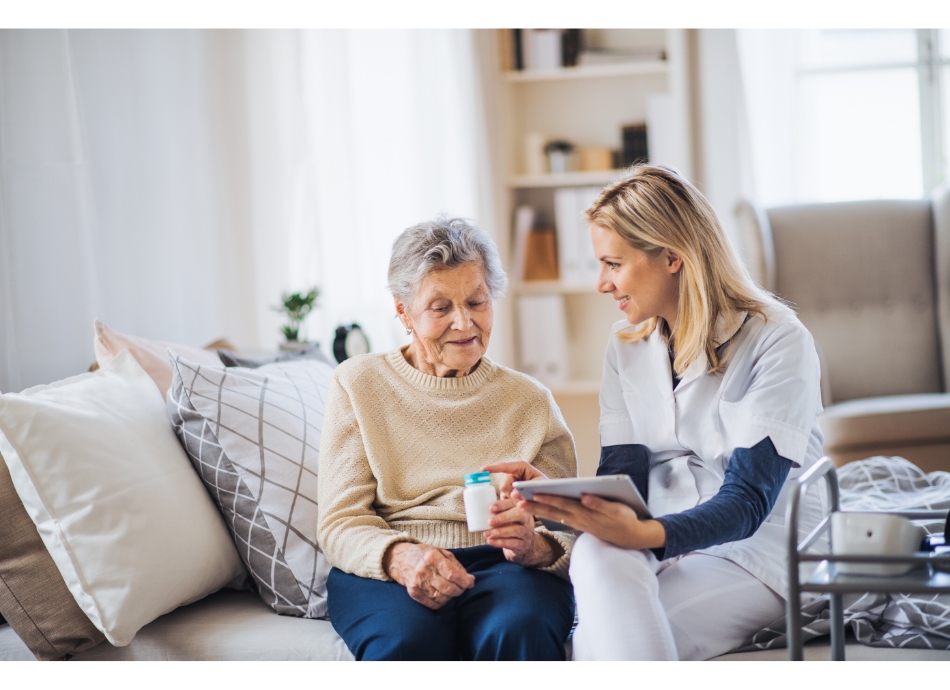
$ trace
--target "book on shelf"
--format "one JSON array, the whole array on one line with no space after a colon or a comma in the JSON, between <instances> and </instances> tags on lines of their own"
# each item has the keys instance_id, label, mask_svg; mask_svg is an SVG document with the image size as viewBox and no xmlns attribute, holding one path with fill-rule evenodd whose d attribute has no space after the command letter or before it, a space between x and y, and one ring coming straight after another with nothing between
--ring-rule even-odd
<instances>
[{"instance_id":1,"label":"book on shelf","mask_svg":"<svg viewBox=\"0 0 950 690\"><path fill-rule=\"evenodd\" d=\"M593 252L589 232L589 224L583 214L590 207L603 189L599 187L564 187L555 189L555 218L557 235L560 281L569 285L584 285L595 286L600 272L600 264Z\"/></svg>"},{"instance_id":2,"label":"book on shelf","mask_svg":"<svg viewBox=\"0 0 950 690\"><path fill-rule=\"evenodd\" d=\"M647 127L647 123L637 123L622 127L622 141L621 164L624 168L637 163L645 163L649 161Z\"/></svg>"},{"instance_id":3,"label":"book on shelf","mask_svg":"<svg viewBox=\"0 0 950 690\"><path fill-rule=\"evenodd\" d=\"M558 255L556 234L554 228L536 228L529 232L527 238L523 271L523 278L524 282L537 281L555 281L559 279Z\"/></svg>"},{"instance_id":4,"label":"book on shelf","mask_svg":"<svg viewBox=\"0 0 950 690\"><path fill-rule=\"evenodd\" d=\"M519 71L525 69L524 60L524 44L523 39L524 29L512 29L512 47L513 53L514 69Z\"/></svg>"},{"instance_id":5,"label":"book on shelf","mask_svg":"<svg viewBox=\"0 0 950 690\"><path fill-rule=\"evenodd\" d=\"M503 70L551 70L578 65L578 57L583 49L581 29L501 29L501 62Z\"/></svg>"},{"instance_id":6,"label":"book on shelf","mask_svg":"<svg viewBox=\"0 0 950 690\"><path fill-rule=\"evenodd\" d=\"M549 387L561 387L568 381L568 361L567 330L564 300L561 295L544 294L546 295L523 295L518 298L519 356L521 370Z\"/></svg>"},{"instance_id":7,"label":"book on shelf","mask_svg":"<svg viewBox=\"0 0 950 690\"><path fill-rule=\"evenodd\" d=\"M525 69L530 70L549 70L561 68L561 31L553 29L531 29L522 31L522 44Z\"/></svg>"},{"instance_id":8,"label":"book on shelf","mask_svg":"<svg viewBox=\"0 0 950 690\"><path fill-rule=\"evenodd\" d=\"M525 264L527 254L528 236L531 232L534 224L535 212L531 206L524 205L516 208L514 223L514 255L512 265L512 272L518 281L523 281Z\"/></svg>"},{"instance_id":9,"label":"book on shelf","mask_svg":"<svg viewBox=\"0 0 950 690\"><path fill-rule=\"evenodd\" d=\"M499 58L501 70L506 72L511 71L516 69L515 58L514 33L514 29L497 29L498 36Z\"/></svg>"}]
</instances>

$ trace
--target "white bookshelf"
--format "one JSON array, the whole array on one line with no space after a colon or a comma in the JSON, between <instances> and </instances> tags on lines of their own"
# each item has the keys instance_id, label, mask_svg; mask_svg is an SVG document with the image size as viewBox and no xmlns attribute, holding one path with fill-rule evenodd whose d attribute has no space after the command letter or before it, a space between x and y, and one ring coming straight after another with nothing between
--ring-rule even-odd
<instances>
[{"instance_id":1,"label":"white bookshelf","mask_svg":"<svg viewBox=\"0 0 950 690\"><path fill-rule=\"evenodd\" d=\"M620 178L623 174L623 170L605 170L601 171L579 171L556 174L524 175L515 175L510 177L508 185L511 189L549 188L600 185L606 185Z\"/></svg>"},{"instance_id":2,"label":"white bookshelf","mask_svg":"<svg viewBox=\"0 0 950 690\"><path fill-rule=\"evenodd\" d=\"M510 83L524 82L553 81L592 79L621 76L666 74L670 68L666 60L642 60L607 64L579 66L548 70L529 70L504 72L503 80Z\"/></svg>"},{"instance_id":3,"label":"white bookshelf","mask_svg":"<svg viewBox=\"0 0 950 690\"><path fill-rule=\"evenodd\" d=\"M536 227L555 226L555 191L560 188L604 187L622 176L623 170L574 171L562 174L526 174L525 144L528 133L542 133L547 140L562 139L581 147L621 148L622 127L645 121L648 95L655 93L670 93L677 143L683 151L678 160L661 160L691 174L685 30L595 30L598 48L639 50L656 48L664 50L667 60L648 59L619 63L582 66L552 70L507 72L498 68L487 99L492 105L492 147L503 161L496 169L499 193L505 198L504 219L512 225L515 208L526 203L536 210ZM604 354L614 324L623 317L611 296L598 294L593 278L589 284L568 284L561 281L519 282L520 270L506 263L512 285L503 316L509 337L508 363L523 370L519 357L520 296L559 295L563 298L567 337L568 366L567 380L551 389L576 442L581 476L594 475L599 457L599 393ZM513 260L514 227L510 226L511 235L502 253L508 263Z\"/></svg>"}]
</instances>

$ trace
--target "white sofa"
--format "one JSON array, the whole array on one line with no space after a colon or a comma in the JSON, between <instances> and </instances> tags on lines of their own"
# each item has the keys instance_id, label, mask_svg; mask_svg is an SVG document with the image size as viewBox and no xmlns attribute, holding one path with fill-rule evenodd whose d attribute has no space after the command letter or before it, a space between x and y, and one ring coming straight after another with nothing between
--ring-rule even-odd
<instances>
[{"instance_id":1,"label":"white sofa","mask_svg":"<svg viewBox=\"0 0 950 690\"><path fill-rule=\"evenodd\" d=\"M266 606L255 593L223 590L200 601L178 609L156 620L139 631L132 643L125 647L114 647L105 643L76 655L73 660L103 661L108 660L288 660L352 660L352 655L328 621L279 616ZM880 661L950 661L950 652L936 650L873 648L851 641L846 647L847 660ZM0 625L0 661L33 660L33 656L8 625ZM781 648L723 655L716 661L787 661L787 649ZM805 644L805 660L830 660L830 646L826 638Z\"/></svg>"}]
</instances>

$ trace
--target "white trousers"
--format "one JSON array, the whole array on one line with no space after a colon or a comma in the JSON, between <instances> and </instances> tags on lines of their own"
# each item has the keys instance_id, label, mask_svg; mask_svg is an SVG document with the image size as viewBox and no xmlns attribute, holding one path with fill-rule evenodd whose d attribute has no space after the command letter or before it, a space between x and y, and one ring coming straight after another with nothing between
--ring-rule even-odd
<instances>
[{"instance_id":1,"label":"white trousers","mask_svg":"<svg viewBox=\"0 0 950 690\"><path fill-rule=\"evenodd\" d=\"M695 553L661 564L650 551L624 550L586 534L582 534L574 545L571 556L570 575L574 589L578 618L578 624L573 637L574 660L705 660L738 648L750 635L784 615L786 601L742 568L726 559Z\"/></svg>"}]
</instances>

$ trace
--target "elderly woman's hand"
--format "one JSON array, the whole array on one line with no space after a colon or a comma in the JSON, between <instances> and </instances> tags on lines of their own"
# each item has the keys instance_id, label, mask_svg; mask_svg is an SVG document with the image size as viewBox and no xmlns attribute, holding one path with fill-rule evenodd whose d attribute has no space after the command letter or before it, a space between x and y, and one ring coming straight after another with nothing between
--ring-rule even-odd
<instances>
[{"instance_id":1,"label":"elderly woman's hand","mask_svg":"<svg viewBox=\"0 0 950 690\"><path fill-rule=\"evenodd\" d=\"M481 470L503 474L500 491L501 500L495 502L491 508L492 515L489 521L491 529L484 533L488 544L502 549L507 560L528 567L546 566L552 564L564 553L560 544L537 533L534 526L534 516L516 507L521 497L512 485L514 481L524 481L548 478L544 474L525 461L512 461L487 465Z\"/></svg>"},{"instance_id":2,"label":"elderly woman's hand","mask_svg":"<svg viewBox=\"0 0 950 690\"><path fill-rule=\"evenodd\" d=\"M514 491L514 497L501 499L492 504L489 524L491 528L483 534L488 544L502 549L507 560L527 567L545 567L555 562L564 551L558 544L535 532L534 518L531 514L518 508L520 497Z\"/></svg>"},{"instance_id":3,"label":"elderly woman's hand","mask_svg":"<svg viewBox=\"0 0 950 690\"><path fill-rule=\"evenodd\" d=\"M400 542L390 547L384 556L383 567L387 574L396 582L406 587L409 597L430 609L437 610L447 602L473 586L475 581L474 577L466 571L451 552L430 545Z\"/></svg>"}]
</instances>

